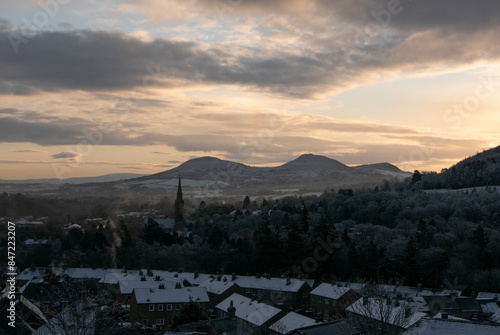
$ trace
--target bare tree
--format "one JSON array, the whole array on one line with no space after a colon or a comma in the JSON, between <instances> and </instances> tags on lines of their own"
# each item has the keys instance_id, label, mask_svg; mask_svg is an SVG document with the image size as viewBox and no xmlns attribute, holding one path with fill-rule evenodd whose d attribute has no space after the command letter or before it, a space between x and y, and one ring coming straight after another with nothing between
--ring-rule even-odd
<instances>
[{"instance_id":1,"label":"bare tree","mask_svg":"<svg viewBox=\"0 0 500 335\"><path fill-rule=\"evenodd\" d=\"M34 334L37 335L84 335L115 334L119 328L118 324L123 316L123 310L117 305L110 292L100 287L89 281L73 281L65 279L60 279L54 287L51 300L55 306L59 306L46 314L52 318L46 324L38 329Z\"/></svg>"},{"instance_id":2,"label":"bare tree","mask_svg":"<svg viewBox=\"0 0 500 335\"><path fill-rule=\"evenodd\" d=\"M407 299L396 295L394 291L389 291L385 285L366 285L361 289L362 297L347 308L347 320L350 324L358 329L362 334L369 335L398 335L402 333L417 320L426 315L417 311L417 306L411 302L411 299Z\"/></svg>"}]
</instances>

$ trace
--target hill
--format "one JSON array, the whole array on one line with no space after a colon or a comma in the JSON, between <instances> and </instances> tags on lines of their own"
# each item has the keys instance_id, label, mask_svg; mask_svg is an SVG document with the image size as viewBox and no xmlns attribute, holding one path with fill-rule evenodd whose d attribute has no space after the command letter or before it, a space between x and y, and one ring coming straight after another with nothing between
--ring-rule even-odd
<instances>
[{"instance_id":1,"label":"hill","mask_svg":"<svg viewBox=\"0 0 500 335\"><path fill-rule=\"evenodd\" d=\"M212 196L239 196L247 194L257 196L277 196L294 195L306 193L320 193L330 189L349 188L375 187L387 180L403 180L411 175L388 163L366 165L361 168L350 167L332 158L311 154L304 154L293 160L282 165L274 167L254 167L213 157L203 157L190 160L173 169L165 171L152 175L133 179L125 182L126 186L132 188L141 188L141 191L163 188L169 193L173 194L177 185L177 178L181 176L184 190L188 195L201 197Z\"/></svg>"},{"instance_id":2,"label":"hill","mask_svg":"<svg viewBox=\"0 0 500 335\"><path fill-rule=\"evenodd\" d=\"M463 188L485 186L496 185L500 185L500 146L484 151L461 161L447 169L443 169L439 174L424 175L422 180L425 189L448 188L456 189Z\"/></svg>"}]
</instances>

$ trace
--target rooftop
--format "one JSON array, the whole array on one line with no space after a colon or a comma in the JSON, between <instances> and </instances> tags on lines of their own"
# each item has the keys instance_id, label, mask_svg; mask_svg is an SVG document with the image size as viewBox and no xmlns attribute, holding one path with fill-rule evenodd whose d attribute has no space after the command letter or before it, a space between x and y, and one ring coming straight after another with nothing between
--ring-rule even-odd
<instances>
[{"instance_id":1,"label":"rooftop","mask_svg":"<svg viewBox=\"0 0 500 335\"><path fill-rule=\"evenodd\" d=\"M191 300L197 302L209 302L208 295L205 288L195 287L183 287L185 288L171 289L160 289L138 288L134 289L135 297L138 304L167 303L186 303Z\"/></svg>"},{"instance_id":2,"label":"rooftop","mask_svg":"<svg viewBox=\"0 0 500 335\"><path fill-rule=\"evenodd\" d=\"M248 322L254 325L259 326L267 322L282 311L279 309L261 302L259 302L235 293L222 302L217 305L216 309L222 310L223 312L227 312L228 306L229 308L232 301L235 308L236 308L235 315L238 318Z\"/></svg>"},{"instance_id":3,"label":"rooftop","mask_svg":"<svg viewBox=\"0 0 500 335\"><path fill-rule=\"evenodd\" d=\"M339 286L326 283L322 283L309 293L312 294L324 297L331 299L337 300L350 290L351 290L351 288L343 286Z\"/></svg>"},{"instance_id":4,"label":"rooftop","mask_svg":"<svg viewBox=\"0 0 500 335\"><path fill-rule=\"evenodd\" d=\"M463 334L472 335L496 335L500 334L500 325L498 326L487 324L468 322L463 322L454 320L432 319L425 318L406 331L403 335L465 335Z\"/></svg>"},{"instance_id":5,"label":"rooftop","mask_svg":"<svg viewBox=\"0 0 500 335\"><path fill-rule=\"evenodd\" d=\"M290 312L282 318L269 327L269 329L274 331L280 334L285 334L296 329L313 325L318 324L314 319L310 318L294 312Z\"/></svg>"},{"instance_id":6,"label":"rooftop","mask_svg":"<svg viewBox=\"0 0 500 335\"><path fill-rule=\"evenodd\" d=\"M232 281L227 281L219 280L221 281L211 278L207 280L200 284L200 287L205 287L208 293L221 294L226 291L230 288L235 285L237 285L236 282Z\"/></svg>"},{"instance_id":7,"label":"rooftop","mask_svg":"<svg viewBox=\"0 0 500 335\"><path fill-rule=\"evenodd\" d=\"M422 318L426 316L426 313L418 311L417 306L413 306L405 301L398 302L398 304L394 301L378 298L361 298L346 309L346 310L352 313L360 315L404 328L410 327Z\"/></svg>"}]
</instances>

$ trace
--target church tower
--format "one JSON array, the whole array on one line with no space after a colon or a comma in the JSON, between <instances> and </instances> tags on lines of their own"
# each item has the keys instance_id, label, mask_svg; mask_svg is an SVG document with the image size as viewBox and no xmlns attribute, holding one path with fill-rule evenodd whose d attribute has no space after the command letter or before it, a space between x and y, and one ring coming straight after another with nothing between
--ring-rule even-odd
<instances>
[{"instance_id":1,"label":"church tower","mask_svg":"<svg viewBox=\"0 0 500 335\"><path fill-rule=\"evenodd\" d=\"M184 202L182 194L182 193L181 179L179 175L179 180L178 184L177 195L175 202L175 231L179 232L180 231L184 231L185 227L185 223L183 213L184 206Z\"/></svg>"}]
</instances>

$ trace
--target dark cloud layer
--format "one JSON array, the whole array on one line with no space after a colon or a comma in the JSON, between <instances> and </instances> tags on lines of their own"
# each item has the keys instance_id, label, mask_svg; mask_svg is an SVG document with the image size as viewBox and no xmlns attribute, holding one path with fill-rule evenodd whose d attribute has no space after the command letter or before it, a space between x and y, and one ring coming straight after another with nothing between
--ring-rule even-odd
<instances>
[{"instance_id":1,"label":"dark cloud layer","mask_svg":"<svg viewBox=\"0 0 500 335\"><path fill-rule=\"evenodd\" d=\"M392 35L384 34L382 30L367 34L365 28L377 21L372 11L379 12L392 1L375 0L355 4L351 1L341 0L333 2L316 2L316 15L329 15L333 20L339 17L353 28L342 35L342 43L335 40L335 35L315 41L310 47L304 46L300 53L283 50L264 54L257 48L244 55L234 55L228 50L216 47L206 48L194 42L182 42L160 39L145 41L128 36L119 31L74 30L40 32L29 38L28 43L19 45L19 53L15 53L10 41L12 34L21 32L3 22L0 26L0 94L12 94L27 95L39 92L71 89L93 91L129 90L138 87L178 87L194 85L236 85L291 98L312 98L367 82L370 75L386 72L425 71L441 66L461 66L480 61L498 60L500 53L500 2L488 1L416 1L401 1L401 12L391 15L390 22L384 29L393 31ZM245 0L236 8L235 12L248 10L254 13L259 8L266 8L258 2ZM314 40L314 19L302 24L306 43ZM290 12L296 15L300 0ZM279 2L274 6L281 9L285 3ZM334 39L338 46L332 46Z\"/></svg>"}]
</instances>

